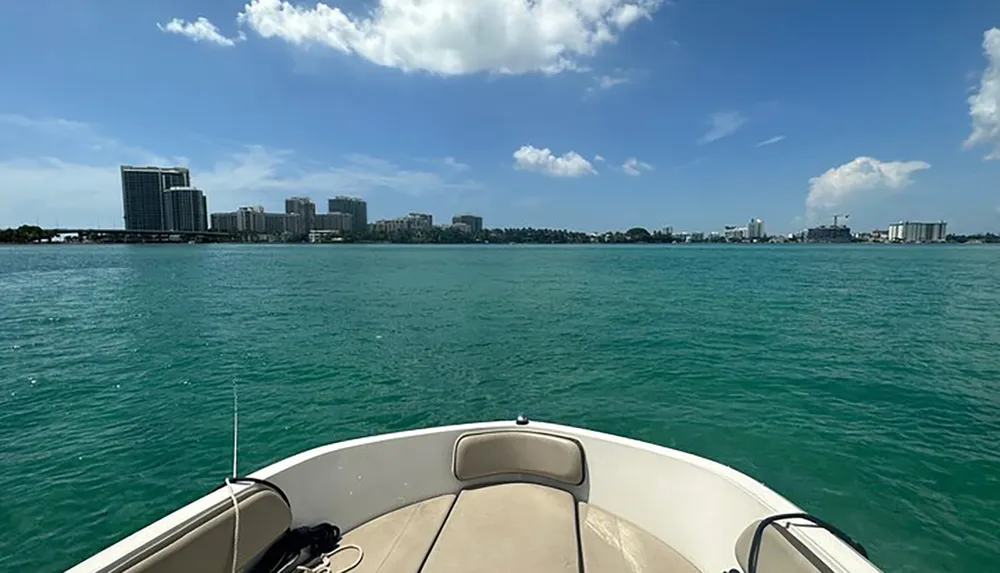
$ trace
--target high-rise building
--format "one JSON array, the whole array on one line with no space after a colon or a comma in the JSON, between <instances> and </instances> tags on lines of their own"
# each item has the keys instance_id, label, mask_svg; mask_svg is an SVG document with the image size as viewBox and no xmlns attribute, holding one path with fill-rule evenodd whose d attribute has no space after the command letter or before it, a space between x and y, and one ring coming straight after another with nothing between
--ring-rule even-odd
<instances>
[{"instance_id":1,"label":"high-rise building","mask_svg":"<svg viewBox=\"0 0 1000 573\"><path fill-rule=\"evenodd\" d=\"M249 234L262 234L266 232L266 226L265 213L262 206L240 207L236 213L237 217L237 228L240 233Z\"/></svg>"},{"instance_id":2,"label":"high-rise building","mask_svg":"<svg viewBox=\"0 0 1000 573\"><path fill-rule=\"evenodd\" d=\"M187 168L175 167L171 168L126 166L120 167L122 190L125 230L164 230L166 225L164 210L163 193L168 187L190 187L190 174Z\"/></svg>"},{"instance_id":3,"label":"high-rise building","mask_svg":"<svg viewBox=\"0 0 1000 573\"><path fill-rule=\"evenodd\" d=\"M452 219L452 224L463 224L467 225L472 233L480 233L483 229L483 218L479 216L468 214L454 216Z\"/></svg>"},{"instance_id":4,"label":"high-rise building","mask_svg":"<svg viewBox=\"0 0 1000 573\"><path fill-rule=\"evenodd\" d=\"M300 225L302 228L301 234L307 234L312 230L316 213L316 207L309 197L291 197L285 200L285 214L297 214L300 218Z\"/></svg>"},{"instance_id":5,"label":"high-rise building","mask_svg":"<svg viewBox=\"0 0 1000 573\"><path fill-rule=\"evenodd\" d=\"M765 237L764 224L761 219L750 219L747 226L746 238L751 239L761 239Z\"/></svg>"},{"instance_id":6,"label":"high-rise building","mask_svg":"<svg viewBox=\"0 0 1000 573\"><path fill-rule=\"evenodd\" d=\"M212 231L225 232L247 236L257 236L268 235L274 238L290 235L298 237L305 236L303 217L296 213L267 213L262 206L245 206L239 208L236 212L216 213L211 214Z\"/></svg>"},{"instance_id":7,"label":"high-rise building","mask_svg":"<svg viewBox=\"0 0 1000 573\"><path fill-rule=\"evenodd\" d=\"M237 212L224 212L220 213L215 213L211 214L211 230L217 232L237 233L239 231L238 222L238 217Z\"/></svg>"},{"instance_id":8,"label":"high-rise building","mask_svg":"<svg viewBox=\"0 0 1000 573\"><path fill-rule=\"evenodd\" d=\"M284 216L284 233L299 237L304 237L308 235L306 218L297 213L286 213Z\"/></svg>"},{"instance_id":9,"label":"high-rise building","mask_svg":"<svg viewBox=\"0 0 1000 573\"><path fill-rule=\"evenodd\" d=\"M409 213L407 218L410 222L410 226L411 230L430 230L433 226L433 217L431 214L417 213Z\"/></svg>"},{"instance_id":10,"label":"high-rise building","mask_svg":"<svg viewBox=\"0 0 1000 573\"><path fill-rule=\"evenodd\" d=\"M935 222L918 222L903 221L889 225L888 233L888 240L892 242L941 242L945 241L947 234L946 229L947 223L943 221Z\"/></svg>"},{"instance_id":11,"label":"high-rise building","mask_svg":"<svg viewBox=\"0 0 1000 573\"><path fill-rule=\"evenodd\" d=\"M352 215L352 231L359 234L367 231L368 225L367 208L367 204L363 199L343 196L338 196L328 200L328 213L344 213Z\"/></svg>"},{"instance_id":12,"label":"high-rise building","mask_svg":"<svg viewBox=\"0 0 1000 573\"><path fill-rule=\"evenodd\" d=\"M173 187L163 191L164 221L163 229L171 231L207 231L206 199L203 192L197 188L189 187Z\"/></svg>"},{"instance_id":13,"label":"high-rise building","mask_svg":"<svg viewBox=\"0 0 1000 573\"><path fill-rule=\"evenodd\" d=\"M313 230L348 232L353 231L355 227L352 214L339 212L331 212L333 213L316 214Z\"/></svg>"},{"instance_id":14,"label":"high-rise building","mask_svg":"<svg viewBox=\"0 0 1000 573\"><path fill-rule=\"evenodd\" d=\"M288 234L293 235L300 236L304 234L303 229L304 222L302 216L296 213L264 213L264 233L273 237L276 237Z\"/></svg>"}]
</instances>

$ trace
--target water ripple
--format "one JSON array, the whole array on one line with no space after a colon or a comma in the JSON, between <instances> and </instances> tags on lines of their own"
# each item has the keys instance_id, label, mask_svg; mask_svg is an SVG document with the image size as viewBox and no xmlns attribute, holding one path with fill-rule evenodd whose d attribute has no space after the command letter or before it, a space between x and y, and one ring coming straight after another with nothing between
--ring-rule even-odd
<instances>
[{"instance_id":1,"label":"water ripple","mask_svg":"<svg viewBox=\"0 0 1000 573\"><path fill-rule=\"evenodd\" d=\"M0 486L6 494L0 517L8 533L0 544L0 570L60 570L216 486L229 467L232 384L241 387L241 466L247 471L312 446L366 434L482 419L512 419L517 413L622 434L698 453L748 472L806 508L834 521L865 543L885 571L969 571L1000 561L1000 353L1000 286L995 276L996 248L722 248L519 247L449 248L258 246L109 247L0 248Z\"/></svg>"}]
</instances>

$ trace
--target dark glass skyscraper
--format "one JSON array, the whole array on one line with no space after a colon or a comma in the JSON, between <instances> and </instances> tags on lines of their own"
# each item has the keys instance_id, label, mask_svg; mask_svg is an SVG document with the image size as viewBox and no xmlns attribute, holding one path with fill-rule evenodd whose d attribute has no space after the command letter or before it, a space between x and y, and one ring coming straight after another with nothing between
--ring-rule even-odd
<instances>
[{"instance_id":1,"label":"dark glass skyscraper","mask_svg":"<svg viewBox=\"0 0 1000 573\"><path fill-rule=\"evenodd\" d=\"M163 191L172 187L190 187L190 174L188 168L172 168L121 166L121 177L125 230L166 230L166 222Z\"/></svg>"},{"instance_id":2,"label":"dark glass skyscraper","mask_svg":"<svg viewBox=\"0 0 1000 573\"><path fill-rule=\"evenodd\" d=\"M172 231L207 231L207 213L205 197L201 190L189 187L173 187L163 192L164 216L164 229Z\"/></svg>"},{"instance_id":3,"label":"dark glass skyscraper","mask_svg":"<svg viewBox=\"0 0 1000 573\"><path fill-rule=\"evenodd\" d=\"M339 196L328 200L328 213L346 213L352 215L353 225L352 231L355 233L362 233L366 232L368 227L367 208L367 204L363 199L343 196Z\"/></svg>"}]
</instances>

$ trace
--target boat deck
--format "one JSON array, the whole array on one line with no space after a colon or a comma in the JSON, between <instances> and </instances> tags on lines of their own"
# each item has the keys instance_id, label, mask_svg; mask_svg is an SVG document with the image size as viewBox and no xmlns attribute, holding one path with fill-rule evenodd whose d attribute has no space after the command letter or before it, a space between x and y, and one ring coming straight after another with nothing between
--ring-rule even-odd
<instances>
[{"instance_id":1,"label":"boat deck","mask_svg":"<svg viewBox=\"0 0 1000 573\"><path fill-rule=\"evenodd\" d=\"M362 515L349 503L344 504L356 513L336 552L318 570L341 573L661 573L717 573L734 569L748 572L752 544L756 547L760 571L788 573L832 573L833 569L793 531L794 523L771 523L758 531L759 519L745 524L740 518L738 539L712 534L713 523L691 521L692 505L656 503L647 508L652 512L675 512L659 537L613 513L591 504L587 465L581 444L572 438L543 432L499 430L462 433L453 444L452 466L438 495L400 508L383 502L381 509ZM296 521L287 495L271 483L216 493L214 504L181 518L170 516L150 527L129 549L96 558L97 567L83 563L78 570L111 573L227 573L234 570L247 571L258 569L256 561L285 536ZM336 523L340 497L334 496L329 504L320 498L331 473L299 474L316 488L299 498L300 524ZM722 566L701 570L692 563L696 558ZM682 548L688 557L663 539L691 542ZM700 528L700 538L685 528L689 522ZM631 483L621 480L619 488L625 496ZM308 503L321 504L320 512ZM724 511L715 519L727 519Z\"/></svg>"},{"instance_id":2,"label":"boat deck","mask_svg":"<svg viewBox=\"0 0 1000 573\"><path fill-rule=\"evenodd\" d=\"M596 507L575 500L570 493L546 486L526 483L504 483L437 497L390 512L346 533L341 545L357 545L365 552L362 560L352 573L508 573L517 571L545 573L642 573L647 572L698 573L697 569L676 551L642 529ZM343 570L357 559L357 551L344 550L331 559L332 571Z\"/></svg>"}]
</instances>

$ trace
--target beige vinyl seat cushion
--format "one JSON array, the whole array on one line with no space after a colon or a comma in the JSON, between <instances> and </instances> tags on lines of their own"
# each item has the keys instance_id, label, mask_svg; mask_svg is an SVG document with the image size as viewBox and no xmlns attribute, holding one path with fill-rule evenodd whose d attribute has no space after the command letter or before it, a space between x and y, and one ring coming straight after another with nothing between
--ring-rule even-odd
<instances>
[{"instance_id":1,"label":"beige vinyl seat cushion","mask_svg":"<svg viewBox=\"0 0 1000 573\"><path fill-rule=\"evenodd\" d=\"M421 573L579 573L579 564L574 499L568 492L540 485L524 483L505 483L461 492L423 568Z\"/></svg>"},{"instance_id":2,"label":"beige vinyl seat cushion","mask_svg":"<svg viewBox=\"0 0 1000 573\"><path fill-rule=\"evenodd\" d=\"M699 573L697 568L676 551L646 531L618 517L581 501L578 505L578 513L581 549L583 560L583 573Z\"/></svg>"},{"instance_id":3,"label":"beige vinyl seat cushion","mask_svg":"<svg viewBox=\"0 0 1000 573\"><path fill-rule=\"evenodd\" d=\"M785 525L771 523L764 530L757 562L757 573L833 573L832 569L799 540L790 533ZM745 529L738 539L735 548L736 559L745 573L748 569L750 546L756 529L761 521L757 520Z\"/></svg>"},{"instance_id":4,"label":"beige vinyl seat cushion","mask_svg":"<svg viewBox=\"0 0 1000 573\"><path fill-rule=\"evenodd\" d=\"M582 484L585 478L583 449L578 442L566 437L531 431L515 430L502 430L467 434L460 437L456 442L454 458L454 472L457 479L464 481L499 475L531 475L556 481L565 485L574 486Z\"/></svg>"},{"instance_id":5,"label":"beige vinyl seat cushion","mask_svg":"<svg viewBox=\"0 0 1000 573\"><path fill-rule=\"evenodd\" d=\"M434 542L456 498L455 494L447 494L410 505L383 515L348 532L343 537L341 546L353 544L362 548L364 552L363 561L350 573L418 573ZM358 553L352 549L345 549L332 557L330 571L343 571L357 559Z\"/></svg>"},{"instance_id":6,"label":"beige vinyl seat cushion","mask_svg":"<svg viewBox=\"0 0 1000 573\"><path fill-rule=\"evenodd\" d=\"M149 554L141 556L123 569L128 573L228 573L231 569L235 512L228 498L225 502L198 520L180 530L178 535L153 546ZM278 494L269 488L256 486L240 492L238 499L240 510L240 529L238 566L242 568L282 535L289 528L292 518L290 508Z\"/></svg>"}]
</instances>

